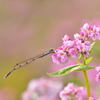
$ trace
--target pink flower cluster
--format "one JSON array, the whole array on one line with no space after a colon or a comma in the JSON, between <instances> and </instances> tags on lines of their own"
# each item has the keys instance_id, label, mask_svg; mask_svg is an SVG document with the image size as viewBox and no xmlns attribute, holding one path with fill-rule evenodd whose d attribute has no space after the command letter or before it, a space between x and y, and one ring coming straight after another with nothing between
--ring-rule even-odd
<instances>
[{"instance_id":1,"label":"pink flower cluster","mask_svg":"<svg viewBox=\"0 0 100 100\"><path fill-rule=\"evenodd\" d=\"M97 74L96 75L96 81L99 82L100 82L100 66L98 67L96 67Z\"/></svg>"},{"instance_id":2,"label":"pink flower cluster","mask_svg":"<svg viewBox=\"0 0 100 100\"><path fill-rule=\"evenodd\" d=\"M61 100L87 100L85 91L84 87L78 87L72 83L69 83L64 89L64 90L60 92L60 96Z\"/></svg>"},{"instance_id":3,"label":"pink flower cluster","mask_svg":"<svg viewBox=\"0 0 100 100\"><path fill-rule=\"evenodd\" d=\"M85 55L83 56L87 56L89 55L89 51L92 43L93 41L98 40L100 39L100 27L94 25L90 25L86 23L85 23L82 28L81 28L79 33L74 34L74 38L73 40L67 35L65 35L63 39L61 40L63 40L63 44L57 49L56 48L55 53L52 54L52 58L53 62L58 64L62 63L66 63L68 61L68 57L72 57L76 58L77 57L81 54Z\"/></svg>"},{"instance_id":4,"label":"pink flower cluster","mask_svg":"<svg viewBox=\"0 0 100 100\"><path fill-rule=\"evenodd\" d=\"M22 100L57 100L58 96L58 94L62 88L62 86L63 86L61 82L56 81L46 78L41 78L37 80L32 80L29 84L27 90L23 93L22 98Z\"/></svg>"}]
</instances>

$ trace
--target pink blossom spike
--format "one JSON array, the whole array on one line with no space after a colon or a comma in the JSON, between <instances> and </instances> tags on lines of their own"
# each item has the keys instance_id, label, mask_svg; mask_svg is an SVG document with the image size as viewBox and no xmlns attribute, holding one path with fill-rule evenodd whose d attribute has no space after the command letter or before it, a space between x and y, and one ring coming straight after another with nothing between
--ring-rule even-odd
<instances>
[{"instance_id":1,"label":"pink blossom spike","mask_svg":"<svg viewBox=\"0 0 100 100\"><path fill-rule=\"evenodd\" d=\"M69 83L60 93L59 95L61 99L62 100L67 100L66 98L68 98L68 100L81 100L86 100L86 95L84 87L78 87L72 83ZM73 99L73 97L74 97L74 98Z\"/></svg>"},{"instance_id":2,"label":"pink blossom spike","mask_svg":"<svg viewBox=\"0 0 100 100\"><path fill-rule=\"evenodd\" d=\"M98 72L100 72L100 66L98 66L94 69Z\"/></svg>"},{"instance_id":3,"label":"pink blossom spike","mask_svg":"<svg viewBox=\"0 0 100 100\"><path fill-rule=\"evenodd\" d=\"M96 81L99 82L100 82L100 72L98 73L97 73L96 77Z\"/></svg>"}]
</instances>

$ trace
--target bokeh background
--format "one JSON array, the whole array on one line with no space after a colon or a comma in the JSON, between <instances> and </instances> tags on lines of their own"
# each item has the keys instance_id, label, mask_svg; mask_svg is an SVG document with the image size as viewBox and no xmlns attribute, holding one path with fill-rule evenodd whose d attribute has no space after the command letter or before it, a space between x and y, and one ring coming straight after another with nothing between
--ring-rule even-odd
<instances>
[{"instance_id":1,"label":"bokeh background","mask_svg":"<svg viewBox=\"0 0 100 100\"><path fill-rule=\"evenodd\" d=\"M100 0L0 0L0 100L21 100L21 96L23 92L26 88L29 81L35 78L38 78L42 76L47 76L46 73L53 69L56 66L57 69L57 65L52 63L51 57L49 56L39 60L15 72L7 79L3 79L4 75L11 69L14 64L23 60L34 56L42 52L51 48L56 48L60 45L62 41L61 40L64 35L65 34L69 34L71 35L79 31L84 22L94 22L94 21L99 24L100 22ZM100 54L100 44L99 40L96 44L93 55L95 58L93 61L94 66L99 64ZM73 77L67 76L69 77L65 78L68 81L73 81L80 84L81 82L77 79L72 76Z\"/></svg>"}]
</instances>

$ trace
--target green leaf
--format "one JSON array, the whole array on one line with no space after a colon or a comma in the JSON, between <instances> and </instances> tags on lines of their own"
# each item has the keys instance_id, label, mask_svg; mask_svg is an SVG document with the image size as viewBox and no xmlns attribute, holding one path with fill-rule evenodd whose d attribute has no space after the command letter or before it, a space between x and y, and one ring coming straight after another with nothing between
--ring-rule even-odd
<instances>
[{"instance_id":1,"label":"green leaf","mask_svg":"<svg viewBox=\"0 0 100 100\"><path fill-rule=\"evenodd\" d=\"M93 46L94 46L96 42L93 42L90 47L89 52L91 52L93 48Z\"/></svg>"},{"instance_id":2,"label":"green leaf","mask_svg":"<svg viewBox=\"0 0 100 100\"><path fill-rule=\"evenodd\" d=\"M46 73L50 76L63 76L68 74L74 71L84 71L95 68L92 66L85 65L79 64L81 65L75 65L67 67L64 68L56 72L50 73Z\"/></svg>"},{"instance_id":3,"label":"green leaf","mask_svg":"<svg viewBox=\"0 0 100 100\"><path fill-rule=\"evenodd\" d=\"M93 58L94 57L89 57L91 58L86 59L85 63L87 64L90 63Z\"/></svg>"},{"instance_id":4,"label":"green leaf","mask_svg":"<svg viewBox=\"0 0 100 100\"><path fill-rule=\"evenodd\" d=\"M84 71L89 70L94 68L94 66L84 65L82 65L78 67L77 71Z\"/></svg>"},{"instance_id":5,"label":"green leaf","mask_svg":"<svg viewBox=\"0 0 100 100\"><path fill-rule=\"evenodd\" d=\"M48 73L49 76L63 76L68 74L78 69L79 68L77 67L81 65L73 65L74 66L69 66L62 69L57 72L52 73Z\"/></svg>"}]
</instances>

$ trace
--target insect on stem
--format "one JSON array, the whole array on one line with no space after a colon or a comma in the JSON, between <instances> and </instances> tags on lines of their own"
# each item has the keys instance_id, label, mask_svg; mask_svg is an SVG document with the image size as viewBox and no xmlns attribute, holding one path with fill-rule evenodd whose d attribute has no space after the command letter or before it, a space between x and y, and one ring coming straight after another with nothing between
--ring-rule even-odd
<instances>
[{"instance_id":1,"label":"insect on stem","mask_svg":"<svg viewBox=\"0 0 100 100\"><path fill-rule=\"evenodd\" d=\"M19 63L18 63L14 66L13 66L12 70L7 73L4 77L5 78L7 78L11 73L20 68L28 64L29 64L38 59L46 56L52 53L56 53L54 51L54 49L50 49L50 50L44 52L36 56L25 60Z\"/></svg>"}]
</instances>

